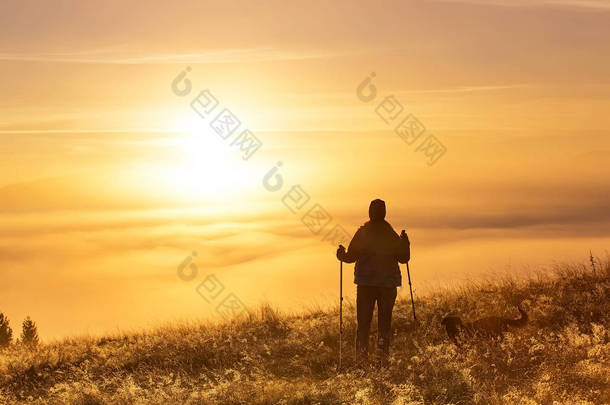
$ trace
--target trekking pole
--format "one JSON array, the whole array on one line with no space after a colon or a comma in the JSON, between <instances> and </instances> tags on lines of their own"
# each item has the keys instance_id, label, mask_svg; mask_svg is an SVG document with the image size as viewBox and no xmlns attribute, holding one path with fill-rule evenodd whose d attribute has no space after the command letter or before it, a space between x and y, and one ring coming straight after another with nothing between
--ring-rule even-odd
<instances>
[{"instance_id":1,"label":"trekking pole","mask_svg":"<svg viewBox=\"0 0 610 405\"><path fill-rule=\"evenodd\" d=\"M413 313L414 321L417 321L415 311L414 300L413 296L412 285L410 275L409 265L408 260L406 264L407 268L408 280L410 291L411 301L412 305L412 309Z\"/></svg>"},{"instance_id":2,"label":"trekking pole","mask_svg":"<svg viewBox=\"0 0 610 405\"><path fill-rule=\"evenodd\" d=\"M342 261L340 261L340 286L339 290L340 294L340 309L339 313L340 317L339 324L339 360L338 369L340 370L342 366L342 329L343 331L342 324L342 304L343 300L342 289Z\"/></svg>"},{"instance_id":3,"label":"trekking pole","mask_svg":"<svg viewBox=\"0 0 610 405\"><path fill-rule=\"evenodd\" d=\"M409 286L413 313L414 321L417 321L415 311L414 301L412 287L411 279L410 275L409 262L407 261L406 263L408 279ZM408 237L405 230L402 230L401 235L401 237L405 236L408 240Z\"/></svg>"}]
</instances>

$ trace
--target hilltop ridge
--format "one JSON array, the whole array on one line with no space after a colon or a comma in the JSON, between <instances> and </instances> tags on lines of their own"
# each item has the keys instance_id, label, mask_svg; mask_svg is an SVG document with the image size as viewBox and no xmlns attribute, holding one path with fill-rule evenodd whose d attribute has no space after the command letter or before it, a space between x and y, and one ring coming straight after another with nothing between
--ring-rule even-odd
<instances>
[{"instance_id":1,"label":"hilltop ridge","mask_svg":"<svg viewBox=\"0 0 610 405\"><path fill-rule=\"evenodd\" d=\"M348 301L344 307L344 370L336 371L338 349L338 308L317 309L287 316L265 304L243 318L224 323L179 325L101 338L77 338L41 345L34 352L16 345L0 353L0 404L42 404L51 403L88 404L387 404L610 404L610 267L607 260L603 263L563 265L522 279L505 279L441 291L416 299L419 322L414 324L409 301L398 300L394 316L391 366L386 370L353 368L355 317L353 305ZM516 303L523 303L531 321L525 328L508 334L500 344L481 340L460 350L449 342L439 320L450 311L471 320L486 315L517 317Z\"/></svg>"}]
</instances>

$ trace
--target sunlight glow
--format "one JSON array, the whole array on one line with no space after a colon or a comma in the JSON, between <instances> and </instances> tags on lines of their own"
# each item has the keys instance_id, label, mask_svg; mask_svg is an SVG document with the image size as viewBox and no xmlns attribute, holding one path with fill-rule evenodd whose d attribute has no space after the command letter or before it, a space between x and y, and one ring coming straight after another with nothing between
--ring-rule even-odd
<instances>
[{"instance_id":1,"label":"sunlight glow","mask_svg":"<svg viewBox=\"0 0 610 405\"><path fill-rule=\"evenodd\" d=\"M252 169L256 165L251 162L244 162L236 149L230 147L230 141L221 139L204 121L195 117L174 121L170 127L174 135L154 142L158 146L166 149L171 152L172 161L160 163L154 167L147 168L148 173L158 181L164 190L174 193L177 199L191 201L222 201L251 191L256 188L259 180L254 177Z\"/></svg>"}]
</instances>

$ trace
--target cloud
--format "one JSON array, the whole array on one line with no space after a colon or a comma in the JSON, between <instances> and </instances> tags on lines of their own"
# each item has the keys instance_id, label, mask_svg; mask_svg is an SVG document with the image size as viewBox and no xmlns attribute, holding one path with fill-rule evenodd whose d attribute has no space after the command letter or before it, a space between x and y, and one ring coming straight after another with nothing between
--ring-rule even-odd
<instances>
[{"instance_id":1,"label":"cloud","mask_svg":"<svg viewBox=\"0 0 610 405\"><path fill-rule=\"evenodd\" d=\"M465 93L484 92L505 90L528 87L524 84L511 84L509 85L494 85L472 86L461 86L450 88L427 89L419 90L405 90L397 91L396 94L429 94L456 93Z\"/></svg>"},{"instance_id":2,"label":"cloud","mask_svg":"<svg viewBox=\"0 0 610 405\"><path fill-rule=\"evenodd\" d=\"M64 53L0 53L0 61L35 62L71 63L88 64L113 64L126 65L149 64L211 64L245 62L254 62L280 60L295 60L318 59L357 54L359 50L330 50L326 51L316 50L283 50L270 47L258 47L254 48L239 48L173 53L162 53L136 54L127 52L105 51L84 51Z\"/></svg>"},{"instance_id":3,"label":"cloud","mask_svg":"<svg viewBox=\"0 0 610 405\"><path fill-rule=\"evenodd\" d=\"M610 0L435 0L440 2L463 3L494 6L513 7L538 7L553 6L592 9L603 11L610 11Z\"/></svg>"}]
</instances>

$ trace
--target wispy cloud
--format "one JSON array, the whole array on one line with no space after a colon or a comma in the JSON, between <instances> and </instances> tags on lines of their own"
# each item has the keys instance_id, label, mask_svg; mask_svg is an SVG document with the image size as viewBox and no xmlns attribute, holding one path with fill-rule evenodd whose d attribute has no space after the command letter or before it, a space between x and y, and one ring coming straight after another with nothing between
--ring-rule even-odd
<instances>
[{"instance_id":1,"label":"wispy cloud","mask_svg":"<svg viewBox=\"0 0 610 405\"><path fill-rule=\"evenodd\" d=\"M435 0L442 2L463 3L509 7L532 7L555 6L570 7L592 9L605 10L610 11L610 0Z\"/></svg>"},{"instance_id":2,"label":"wispy cloud","mask_svg":"<svg viewBox=\"0 0 610 405\"><path fill-rule=\"evenodd\" d=\"M440 88L418 89L407 90L405 89L390 89L389 92L394 95L423 94L465 93L488 92L516 89L521 88L532 87L532 84L522 84L490 85L468 85ZM305 98L318 101L325 99L347 99L352 100L355 93L348 91L330 91L328 92L310 92L296 93L294 92L281 94L284 97L290 97L296 99Z\"/></svg>"},{"instance_id":3,"label":"wispy cloud","mask_svg":"<svg viewBox=\"0 0 610 405\"><path fill-rule=\"evenodd\" d=\"M360 50L305 50L301 51L277 49L270 47L258 47L256 48L239 48L190 52L166 53L137 54L126 52L118 52L111 49L71 52L49 53L45 52L35 53L0 53L0 61L41 62L95 64L169 64L178 63L201 64L209 64L243 62L269 61L276 60L293 60L316 59L357 54Z\"/></svg>"},{"instance_id":4,"label":"wispy cloud","mask_svg":"<svg viewBox=\"0 0 610 405\"><path fill-rule=\"evenodd\" d=\"M511 85L493 85L471 86L461 86L449 88L428 89L414 90L405 90L397 91L396 94L422 94L429 93L433 94L440 93L468 93L479 92L496 91L527 87L529 85L523 84L515 84Z\"/></svg>"}]
</instances>

